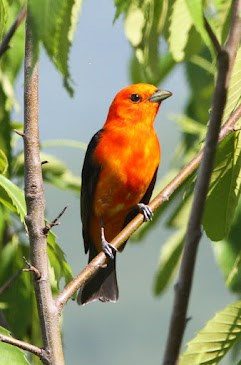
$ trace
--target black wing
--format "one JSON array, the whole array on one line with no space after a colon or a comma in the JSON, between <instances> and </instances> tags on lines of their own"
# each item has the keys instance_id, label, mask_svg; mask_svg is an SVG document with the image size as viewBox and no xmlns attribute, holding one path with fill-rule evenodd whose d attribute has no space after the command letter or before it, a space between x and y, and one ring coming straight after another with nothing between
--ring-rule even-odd
<instances>
[{"instance_id":1,"label":"black wing","mask_svg":"<svg viewBox=\"0 0 241 365\"><path fill-rule=\"evenodd\" d=\"M89 228L89 224L90 218L92 211L92 201L101 167L93 158L93 152L97 145L103 131L102 129L96 133L92 138L87 148L82 171L81 201L81 209L82 231L84 241L85 253L87 253L89 249L93 246L90 235Z\"/></svg>"},{"instance_id":2,"label":"black wing","mask_svg":"<svg viewBox=\"0 0 241 365\"><path fill-rule=\"evenodd\" d=\"M145 194L139 203L148 204L150 200L152 193L156 182L158 167L156 170ZM139 211L138 207L135 207L127 216L124 222L122 229L139 213ZM119 251L122 251L124 248L127 241L125 241L123 245L119 249Z\"/></svg>"}]
</instances>

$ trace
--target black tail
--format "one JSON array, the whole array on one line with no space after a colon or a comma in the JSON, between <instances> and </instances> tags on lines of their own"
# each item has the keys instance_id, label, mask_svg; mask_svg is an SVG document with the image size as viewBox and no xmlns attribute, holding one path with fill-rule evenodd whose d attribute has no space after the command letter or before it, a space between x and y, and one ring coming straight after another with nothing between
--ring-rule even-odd
<instances>
[{"instance_id":1,"label":"black tail","mask_svg":"<svg viewBox=\"0 0 241 365\"><path fill-rule=\"evenodd\" d=\"M77 299L77 303L81 305L89 303L96 300L99 300L103 302L111 301L112 302L116 302L119 296L118 289L116 274L116 260L115 256L113 260L109 259L106 267L99 269L96 274L85 283L80 289ZM98 253L91 253L89 261Z\"/></svg>"}]
</instances>

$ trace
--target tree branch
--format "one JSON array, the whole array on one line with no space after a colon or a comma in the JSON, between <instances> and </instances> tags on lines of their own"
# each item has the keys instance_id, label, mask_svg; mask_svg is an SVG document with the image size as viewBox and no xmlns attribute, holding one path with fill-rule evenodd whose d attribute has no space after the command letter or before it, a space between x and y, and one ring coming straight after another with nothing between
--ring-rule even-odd
<instances>
[{"instance_id":1,"label":"tree branch","mask_svg":"<svg viewBox=\"0 0 241 365\"><path fill-rule=\"evenodd\" d=\"M230 23L231 25L229 36L226 46L219 51L218 56L218 69L217 80L212 103L212 109L210 121L206 138L203 157L198 174L195 188L193 201L187 229L183 255L179 275L178 282L175 288L175 296L167 343L164 358L163 365L175 365L177 362L184 332L185 330L187 312L192 283L195 264L198 246L201 236L201 225L204 208L214 161L216 149L219 138L219 133L226 101L229 82L232 69L240 42L241 36L241 21L240 17L241 7L241 0L235 0L233 3L233 15Z\"/></svg>"},{"instance_id":2,"label":"tree branch","mask_svg":"<svg viewBox=\"0 0 241 365\"><path fill-rule=\"evenodd\" d=\"M56 305L58 309L60 313L66 303L86 280L96 273L96 272L101 266L105 264L106 260L105 254L101 252L80 272L78 276L71 281L56 298ZM153 200L148 204L154 213L178 188L197 168L199 165L203 155L203 148L179 173ZM118 248L143 224L143 216L139 213L115 238L111 243L114 247ZM223 126L220 132L219 140L220 142L229 134L234 131L234 126L241 117L241 103Z\"/></svg>"},{"instance_id":3,"label":"tree branch","mask_svg":"<svg viewBox=\"0 0 241 365\"><path fill-rule=\"evenodd\" d=\"M0 341L11 345L16 346L21 349L32 353L42 359L47 359L48 355L45 351L45 350L33 345L23 341L21 341L10 336L4 335L0 333Z\"/></svg>"},{"instance_id":4,"label":"tree branch","mask_svg":"<svg viewBox=\"0 0 241 365\"><path fill-rule=\"evenodd\" d=\"M22 9L18 15L14 22L8 31L3 38L1 43L0 46L0 58L10 47L10 45L9 44L11 39L19 26L25 17L26 15L26 9Z\"/></svg>"},{"instance_id":5,"label":"tree branch","mask_svg":"<svg viewBox=\"0 0 241 365\"><path fill-rule=\"evenodd\" d=\"M221 50L221 46L217 38L210 25L205 16L203 16L204 22L205 27L210 39L211 40L213 45L218 55Z\"/></svg>"},{"instance_id":6,"label":"tree branch","mask_svg":"<svg viewBox=\"0 0 241 365\"><path fill-rule=\"evenodd\" d=\"M33 275L33 277L42 333L42 337L45 351L49 353L49 357L41 359L45 365L64 365L64 361L58 313L54 304L52 296L48 268L48 262L46 237L43 232L45 226L44 219L45 204L43 188L42 170L40 157L39 142L38 113L38 65L33 63L33 38L31 28L30 15L28 10L26 22L26 34L24 76L24 132L23 136L24 144L24 153L25 197L27 209L27 215L25 219L28 229L30 245L30 256L31 264L37 271L39 275Z\"/></svg>"}]
</instances>

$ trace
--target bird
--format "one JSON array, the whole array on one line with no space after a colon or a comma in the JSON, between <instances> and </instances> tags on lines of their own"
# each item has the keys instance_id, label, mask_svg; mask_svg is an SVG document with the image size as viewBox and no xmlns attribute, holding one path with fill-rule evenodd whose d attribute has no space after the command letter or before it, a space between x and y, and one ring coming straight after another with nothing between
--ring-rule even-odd
<instances>
[{"instance_id":1,"label":"bird","mask_svg":"<svg viewBox=\"0 0 241 365\"><path fill-rule=\"evenodd\" d=\"M139 83L125 87L117 93L112 102L104 126L92 138L87 148L82 169L81 202L81 209L82 231L85 253L89 252L89 263L99 252L104 251L107 258L107 264L97 269L97 273L86 281L80 288L77 298L77 303L81 305L98 300L102 302L117 302L119 295L116 272L116 250L110 243L114 238L138 213L142 212L144 221L152 220L152 212L148 206L156 180L161 154L159 141L153 125L161 102L172 95L171 91L159 90L156 86L146 83ZM119 250L123 250L126 241Z\"/></svg>"}]
</instances>

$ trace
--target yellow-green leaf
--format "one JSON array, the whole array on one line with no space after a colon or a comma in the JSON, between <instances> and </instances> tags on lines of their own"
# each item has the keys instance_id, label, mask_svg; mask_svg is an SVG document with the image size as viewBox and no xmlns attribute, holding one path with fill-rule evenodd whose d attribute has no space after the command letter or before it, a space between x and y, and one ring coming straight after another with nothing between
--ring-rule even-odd
<instances>
[{"instance_id":1,"label":"yellow-green leaf","mask_svg":"<svg viewBox=\"0 0 241 365\"><path fill-rule=\"evenodd\" d=\"M7 170L8 166L8 161L6 156L4 152L2 152L4 151L0 149L0 174L5 174Z\"/></svg>"},{"instance_id":2,"label":"yellow-green leaf","mask_svg":"<svg viewBox=\"0 0 241 365\"><path fill-rule=\"evenodd\" d=\"M225 355L232 347L241 334L241 301L229 305L224 309L216 314L197 335L194 339L189 342L187 350L182 354L178 365L185 365L189 364L196 365L213 365L218 364Z\"/></svg>"},{"instance_id":3,"label":"yellow-green leaf","mask_svg":"<svg viewBox=\"0 0 241 365\"><path fill-rule=\"evenodd\" d=\"M170 46L170 50L175 61L180 62L184 59L185 55L184 50L188 40L188 35L191 28L193 24L191 16L185 0L178 0L173 4L172 13L170 19L170 24L169 31L170 33L168 41Z\"/></svg>"}]
</instances>

